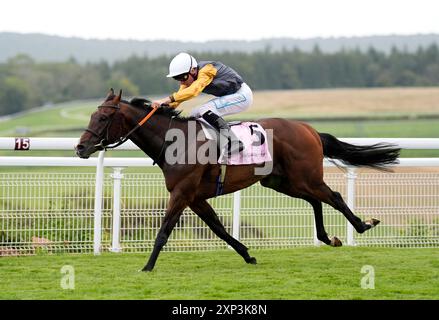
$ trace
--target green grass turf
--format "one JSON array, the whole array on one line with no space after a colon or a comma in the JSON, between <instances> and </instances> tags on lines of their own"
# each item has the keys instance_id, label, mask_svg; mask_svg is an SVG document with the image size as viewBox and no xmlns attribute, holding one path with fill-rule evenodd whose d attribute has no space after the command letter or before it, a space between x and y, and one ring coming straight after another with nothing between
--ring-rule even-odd
<instances>
[{"instance_id":1,"label":"green grass turf","mask_svg":"<svg viewBox=\"0 0 439 320\"><path fill-rule=\"evenodd\" d=\"M23 135L36 136L61 136L54 131L63 131L62 136L76 136L65 133L66 129L77 128L85 128L88 124L91 115L95 110L97 105L97 101L73 101L61 104L60 104L48 109L35 109L31 111L4 121L0 122L0 137L20 135L20 131L26 130L29 134L24 133Z\"/></svg>"},{"instance_id":2,"label":"green grass turf","mask_svg":"<svg viewBox=\"0 0 439 320\"><path fill-rule=\"evenodd\" d=\"M189 299L243 299L247 300L258 299L272 300L285 299L291 300L302 299L439 299L439 253L437 249L410 249L347 247L335 248L326 247L306 247L277 250L251 250L250 254L258 259L258 265L248 265L234 252L230 250L207 252L162 252L152 273L137 272L145 263L150 253L140 254L117 254L107 253L100 256L86 255L46 255L26 257L0 257L0 299ZM62 278L61 269L65 265L74 266L75 276L75 290L61 290L60 283ZM363 289L360 284L365 274L360 271L365 264L372 266L375 272L374 289Z\"/></svg>"}]
</instances>

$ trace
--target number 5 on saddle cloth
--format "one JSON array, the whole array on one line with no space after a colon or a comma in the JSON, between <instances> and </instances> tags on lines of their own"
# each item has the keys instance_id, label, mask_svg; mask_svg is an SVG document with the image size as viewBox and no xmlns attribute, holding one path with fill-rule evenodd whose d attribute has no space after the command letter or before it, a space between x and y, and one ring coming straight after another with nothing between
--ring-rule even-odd
<instances>
[{"instance_id":1,"label":"number 5 on saddle cloth","mask_svg":"<svg viewBox=\"0 0 439 320\"><path fill-rule=\"evenodd\" d=\"M220 155L218 158L218 164L221 164L220 168L220 172L217 179L217 185L216 196L223 194L223 187L225 179L227 165L235 165L258 164L273 161L269 150L267 135L266 131L259 124L251 122L233 122L229 123L231 129L236 136L244 145L244 149L238 153L228 154L227 143L222 144L218 142L220 135L210 124L202 119L199 120L207 140L215 140L220 147Z\"/></svg>"}]
</instances>

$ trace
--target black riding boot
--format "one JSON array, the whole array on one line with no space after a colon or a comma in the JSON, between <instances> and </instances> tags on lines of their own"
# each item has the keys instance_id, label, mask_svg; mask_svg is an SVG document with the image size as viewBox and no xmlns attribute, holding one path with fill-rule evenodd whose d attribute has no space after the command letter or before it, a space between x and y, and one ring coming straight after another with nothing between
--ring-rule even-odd
<instances>
[{"instance_id":1,"label":"black riding boot","mask_svg":"<svg viewBox=\"0 0 439 320\"><path fill-rule=\"evenodd\" d=\"M202 116L203 120L204 119L210 124L222 135L226 138L228 142L227 145L228 155L241 152L244 148L243 144L236 136L231 129L227 122L221 117L210 111L206 111ZM218 144L221 150L220 140L218 141Z\"/></svg>"}]
</instances>

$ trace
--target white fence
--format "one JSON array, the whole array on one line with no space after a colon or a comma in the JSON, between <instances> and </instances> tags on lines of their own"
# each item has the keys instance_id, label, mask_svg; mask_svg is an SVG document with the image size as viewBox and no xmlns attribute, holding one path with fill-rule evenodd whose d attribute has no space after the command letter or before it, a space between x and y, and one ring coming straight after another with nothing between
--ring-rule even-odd
<instances>
[{"instance_id":1,"label":"white fence","mask_svg":"<svg viewBox=\"0 0 439 320\"><path fill-rule=\"evenodd\" d=\"M54 252L93 252L97 254L103 250L131 252L150 250L164 214L168 196L161 173L142 173L142 167L151 167L152 160L144 158L104 158L104 152L100 152L98 157L87 159L60 157L0 157L0 167L8 167L0 171L0 255L32 254L40 250ZM361 235L356 234L351 226L341 214L328 206L324 206L325 227L330 235L338 235L347 245L419 247L439 246L439 159L402 159L394 173L388 173L348 168L346 173L331 168L331 164L325 162L325 181L335 190L339 191L356 214L363 218L372 217L380 219L382 223L376 228ZM258 184L231 195L227 195L210 200L228 231L251 248L274 248L320 244L316 238L311 206L300 200L290 198L262 187ZM165 249L174 251L185 250L208 250L228 247L225 243L216 237L201 220L190 211L186 210ZM0 138L0 149L35 150L62 149L72 150L78 139L32 138L28 139ZM380 142L391 142L408 149L439 149L439 139L341 139L350 143L365 144ZM72 167L87 166L96 168L96 173L58 172L17 172L19 167L39 167ZM139 173L123 173L126 167L139 167ZM135 146L127 143L118 149L136 150ZM112 172L105 172L104 167L113 168Z\"/></svg>"}]
</instances>

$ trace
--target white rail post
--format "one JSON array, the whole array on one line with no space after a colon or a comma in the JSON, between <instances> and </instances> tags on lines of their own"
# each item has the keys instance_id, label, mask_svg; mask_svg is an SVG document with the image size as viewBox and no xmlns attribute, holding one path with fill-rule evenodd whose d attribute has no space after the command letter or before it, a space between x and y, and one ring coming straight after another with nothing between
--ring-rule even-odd
<instances>
[{"instance_id":1,"label":"white rail post","mask_svg":"<svg viewBox=\"0 0 439 320\"><path fill-rule=\"evenodd\" d=\"M354 212L355 208L355 181L357 177L355 168L349 167L347 171L346 178L347 176L347 204L351 211ZM347 245L352 246L356 245L355 244L354 233L354 229L351 223L347 221Z\"/></svg>"},{"instance_id":2,"label":"white rail post","mask_svg":"<svg viewBox=\"0 0 439 320\"><path fill-rule=\"evenodd\" d=\"M235 191L233 195L233 220L232 231L232 235L236 240L240 240L240 220L241 200L241 191Z\"/></svg>"},{"instance_id":3,"label":"white rail post","mask_svg":"<svg viewBox=\"0 0 439 320\"><path fill-rule=\"evenodd\" d=\"M113 179L113 208L112 239L112 246L110 251L115 252L121 252L120 239L120 223L121 201L121 181L123 177L122 170L125 168L121 167L113 167L113 173L111 176Z\"/></svg>"},{"instance_id":4,"label":"white rail post","mask_svg":"<svg viewBox=\"0 0 439 320\"><path fill-rule=\"evenodd\" d=\"M94 255L99 255L101 248L101 230L102 208L103 182L104 182L104 159L105 151L100 151L98 156L98 160L96 170L95 196L94 211Z\"/></svg>"}]
</instances>

